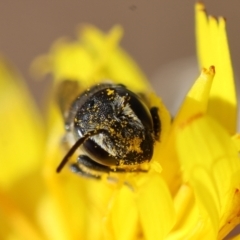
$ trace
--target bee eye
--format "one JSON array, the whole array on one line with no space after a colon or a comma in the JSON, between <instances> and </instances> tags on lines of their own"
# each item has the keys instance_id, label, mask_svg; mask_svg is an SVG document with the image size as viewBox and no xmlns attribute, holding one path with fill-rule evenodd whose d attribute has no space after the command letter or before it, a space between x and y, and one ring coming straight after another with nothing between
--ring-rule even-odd
<instances>
[{"instance_id":1,"label":"bee eye","mask_svg":"<svg viewBox=\"0 0 240 240\"><path fill-rule=\"evenodd\" d=\"M116 166L118 160L112 156L106 151L97 144L97 143L90 139L87 139L83 144L83 146L85 150L91 158L95 160L97 162L104 165L109 166Z\"/></svg>"},{"instance_id":2,"label":"bee eye","mask_svg":"<svg viewBox=\"0 0 240 240\"><path fill-rule=\"evenodd\" d=\"M131 97L129 103L132 109L136 115L140 120L145 127L145 128L152 129L153 127L153 125L151 117L149 110L145 107L140 99L136 97Z\"/></svg>"}]
</instances>

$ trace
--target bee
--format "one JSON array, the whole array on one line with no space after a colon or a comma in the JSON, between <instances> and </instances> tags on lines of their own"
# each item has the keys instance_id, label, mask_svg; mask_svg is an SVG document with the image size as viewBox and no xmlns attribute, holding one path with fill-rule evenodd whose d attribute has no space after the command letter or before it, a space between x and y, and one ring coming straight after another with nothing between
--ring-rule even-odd
<instances>
[{"instance_id":1,"label":"bee","mask_svg":"<svg viewBox=\"0 0 240 240\"><path fill-rule=\"evenodd\" d=\"M158 113L158 109L155 107L149 108L146 100L142 96L131 91L125 86L121 84L107 83L103 83L93 86L82 93L78 95L78 83L73 81L63 81L59 87L58 96L58 102L64 118L67 139L68 138L74 139L74 143L58 166L56 171L59 173L76 151L80 152L76 162L69 165L72 171L82 176L99 179L105 174L109 174L112 172L136 172L147 171L140 167L145 163L147 163L152 159L155 141L159 139L161 128L161 122Z\"/></svg>"}]
</instances>

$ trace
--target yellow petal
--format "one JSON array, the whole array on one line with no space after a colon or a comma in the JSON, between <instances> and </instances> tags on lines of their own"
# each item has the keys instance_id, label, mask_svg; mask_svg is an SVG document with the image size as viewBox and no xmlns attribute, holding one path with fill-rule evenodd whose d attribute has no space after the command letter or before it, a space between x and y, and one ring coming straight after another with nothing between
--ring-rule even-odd
<instances>
[{"instance_id":1,"label":"yellow petal","mask_svg":"<svg viewBox=\"0 0 240 240\"><path fill-rule=\"evenodd\" d=\"M161 175L167 185L170 192L172 196L175 196L182 182L182 176L180 164L178 160L174 137L176 137L171 133L167 139L162 145L160 149L158 149L156 154L159 152L159 156L157 154L155 159L155 153L154 154L154 160L156 159L160 164L162 169Z\"/></svg>"},{"instance_id":2,"label":"yellow petal","mask_svg":"<svg viewBox=\"0 0 240 240\"><path fill-rule=\"evenodd\" d=\"M239 234L234 237L230 239L232 240L240 240L240 234Z\"/></svg>"},{"instance_id":3,"label":"yellow petal","mask_svg":"<svg viewBox=\"0 0 240 240\"><path fill-rule=\"evenodd\" d=\"M232 139L236 146L239 152L240 152L240 134L234 134L236 135L232 136Z\"/></svg>"},{"instance_id":4,"label":"yellow petal","mask_svg":"<svg viewBox=\"0 0 240 240\"><path fill-rule=\"evenodd\" d=\"M19 204L14 202L13 199L0 189L0 224L1 226L0 231L0 235L1 239L6 239L10 238L14 236L18 239L34 240L38 240L42 239L42 237L39 231L34 226L35 222L31 221L31 220L19 206Z\"/></svg>"},{"instance_id":5,"label":"yellow petal","mask_svg":"<svg viewBox=\"0 0 240 240\"><path fill-rule=\"evenodd\" d=\"M175 214L172 199L169 191L165 183L159 174L155 173L149 173L148 177L147 177L139 188L139 191L137 197L137 202L139 210L140 218L140 223L143 230L143 234L146 240L164 239L173 226L175 219Z\"/></svg>"},{"instance_id":6,"label":"yellow petal","mask_svg":"<svg viewBox=\"0 0 240 240\"><path fill-rule=\"evenodd\" d=\"M2 59L0 59L0 102L1 106L0 117L1 121L0 130L1 141L0 146L1 157L0 168L0 185L4 188L9 187L13 182L18 180L23 176L35 170L39 165L40 161L42 158L44 139L44 132L41 120L33 100L29 95L27 89L18 73Z\"/></svg>"},{"instance_id":7,"label":"yellow petal","mask_svg":"<svg viewBox=\"0 0 240 240\"><path fill-rule=\"evenodd\" d=\"M203 69L200 76L198 78L188 93L183 103L180 108L179 112L177 115L175 121L174 119L174 124L178 124L180 122L184 122L185 120L190 118L190 116L194 116L198 113L204 113L207 111L208 103L209 93L211 89L213 79L215 74L214 67L210 67L209 70Z\"/></svg>"},{"instance_id":8,"label":"yellow petal","mask_svg":"<svg viewBox=\"0 0 240 240\"><path fill-rule=\"evenodd\" d=\"M240 163L237 150L230 137L218 123L212 119L203 115L196 115L184 124L180 125L176 137L179 156L184 172L185 181L189 182L193 186L203 219L206 223L205 231L212 234L213 239L217 237L219 226L223 225L228 221L228 217L233 214L232 203L236 188L239 188L240 184Z\"/></svg>"},{"instance_id":9,"label":"yellow petal","mask_svg":"<svg viewBox=\"0 0 240 240\"><path fill-rule=\"evenodd\" d=\"M192 230L198 226L199 224L199 211L192 188L188 185L187 184L183 184L179 189L175 197L174 198L174 204L176 211L176 222L173 229L172 228L171 232L167 235L166 240L185 239L196 239L195 233L197 233Z\"/></svg>"},{"instance_id":10,"label":"yellow petal","mask_svg":"<svg viewBox=\"0 0 240 240\"><path fill-rule=\"evenodd\" d=\"M68 211L68 206L73 206L75 205L70 205L69 200L70 202L69 196L76 200L76 196L73 197L74 193L74 189L73 187L72 192L68 193L67 192L68 181L64 180L63 174L59 175L56 172L56 168L59 161L61 160L64 153L63 149L61 147L61 141L64 132L63 123L60 118L59 111L50 102L50 111L48 127L49 129L44 159L42 170L43 178L46 184L48 192L42 198L38 208L38 212L37 216L39 223L43 230L50 239L70 239L76 237L76 231L73 231L74 227L73 223L70 218L76 215L71 215L71 211ZM83 209L82 207L82 203L80 200L78 209L75 212L76 214ZM76 191L81 194L81 188ZM46 222L46 214L48 214L48 219ZM82 226L78 228L82 230ZM76 201L74 204L77 205Z\"/></svg>"},{"instance_id":11,"label":"yellow petal","mask_svg":"<svg viewBox=\"0 0 240 240\"><path fill-rule=\"evenodd\" d=\"M135 238L138 232L138 212L135 199L135 193L129 187L125 186L123 186L117 193L116 197L115 197L113 205L111 209L112 226L114 234L112 239L121 240L130 240Z\"/></svg>"},{"instance_id":12,"label":"yellow petal","mask_svg":"<svg viewBox=\"0 0 240 240\"><path fill-rule=\"evenodd\" d=\"M54 44L51 50L50 54L41 56L33 63L32 71L36 73L37 72L42 74L53 73L55 80L79 80L84 89L105 80L109 80L118 83L124 84L130 88L137 92L142 92L151 87L150 86L141 70L125 51L122 50L118 45L122 35L122 29L119 25L113 28L106 34L91 26L85 26L79 33L79 37L78 41L67 41L61 40Z\"/></svg>"},{"instance_id":13,"label":"yellow petal","mask_svg":"<svg viewBox=\"0 0 240 240\"><path fill-rule=\"evenodd\" d=\"M231 194L231 200L226 204L228 204L226 208L227 209L224 213L220 223L220 230L218 236L219 239L222 239L233 229L240 223L240 191L239 184Z\"/></svg>"},{"instance_id":14,"label":"yellow petal","mask_svg":"<svg viewBox=\"0 0 240 240\"><path fill-rule=\"evenodd\" d=\"M199 60L200 68L204 67L215 66L216 72L215 80L211 89L208 109L208 113L212 116L224 126L231 134L235 134L237 123L237 102L235 86L233 72L226 31L226 26L225 19L219 17L218 21L212 17L207 17L204 7L202 3L196 3L196 27L197 49Z\"/></svg>"}]
</instances>

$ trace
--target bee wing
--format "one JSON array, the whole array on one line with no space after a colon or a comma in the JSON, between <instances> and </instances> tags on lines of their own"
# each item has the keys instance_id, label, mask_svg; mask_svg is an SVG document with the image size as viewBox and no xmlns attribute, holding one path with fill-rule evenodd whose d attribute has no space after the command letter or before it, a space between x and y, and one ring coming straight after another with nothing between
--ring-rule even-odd
<instances>
[{"instance_id":1,"label":"bee wing","mask_svg":"<svg viewBox=\"0 0 240 240\"><path fill-rule=\"evenodd\" d=\"M66 122L71 106L74 101L79 95L81 93L81 89L78 81L68 80L63 80L65 81L61 81L57 87L56 94L55 92L56 100L57 102L65 121Z\"/></svg>"}]
</instances>

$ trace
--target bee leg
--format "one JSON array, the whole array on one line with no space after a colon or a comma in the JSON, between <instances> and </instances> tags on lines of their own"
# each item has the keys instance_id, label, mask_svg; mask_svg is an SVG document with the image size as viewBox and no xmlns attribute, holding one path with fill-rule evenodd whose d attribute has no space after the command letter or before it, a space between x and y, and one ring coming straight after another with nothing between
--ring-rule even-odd
<instances>
[{"instance_id":1,"label":"bee leg","mask_svg":"<svg viewBox=\"0 0 240 240\"><path fill-rule=\"evenodd\" d=\"M156 107L152 107L150 110L152 117L154 127L154 131L155 139L159 141L160 139L161 127L161 123L160 118L158 112L158 108Z\"/></svg>"},{"instance_id":2,"label":"bee leg","mask_svg":"<svg viewBox=\"0 0 240 240\"><path fill-rule=\"evenodd\" d=\"M74 163L70 165L70 167L71 171L84 177L86 177L96 179L100 179L102 178L98 175L91 174L90 172L86 172L80 168L78 164L76 163Z\"/></svg>"},{"instance_id":3,"label":"bee leg","mask_svg":"<svg viewBox=\"0 0 240 240\"><path fill-rule=\"evenodd\" d=\"M101 174L98 175L98 174L94 172L107 173L114 172L118 173L135 172L147 172L147 170L140 169L136 169L128 170L120 168L111 169L110 167L102 165L94 161L89 157L86 155L79 155L77 159L77 163L74 163L70 165L70 167L71 171L80 175L86 177L97 179L101 179ZM82 169L81 167L82 165Z\"/></svg>"},{"instance_id":4,"label":"bee leg","mask_svg":"<svg viewBox=\"0 0 240 240\"><path fill-rule=\"evenodd\" d=\"M77 160L77 163L80 165L82 165L87 168L91 170L100 172L109 173L111 170L112 169L108 167L100 164L96 162L89 157L85 155L80 155Z\"/></svg>"},{"instance_id":5,"label":"bee leg","mask_svg":"<svg viewBox=\"0 0 240 240\"><path fill-rule=\"evenodd\" d=\"M117 168L117 167L113 169L107 166L102 165L94 161L89 157L85 155L80 155L77 160L77 162L81 167L81 165L90 170L107 173L114 172L120 173L133 172L147 172L147 170L140 169L136 169L128 170L121 168Z\"/></svg>"}]
</instances>

